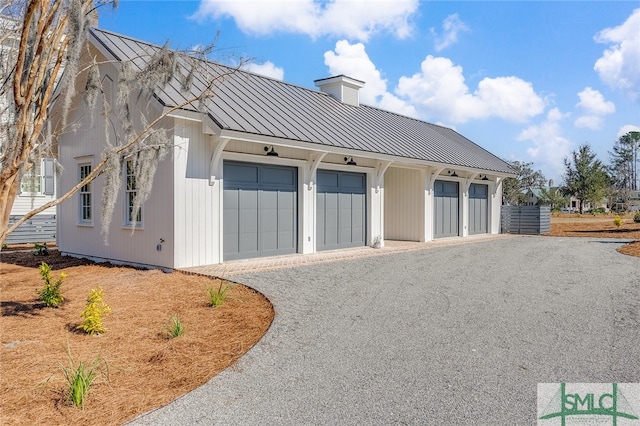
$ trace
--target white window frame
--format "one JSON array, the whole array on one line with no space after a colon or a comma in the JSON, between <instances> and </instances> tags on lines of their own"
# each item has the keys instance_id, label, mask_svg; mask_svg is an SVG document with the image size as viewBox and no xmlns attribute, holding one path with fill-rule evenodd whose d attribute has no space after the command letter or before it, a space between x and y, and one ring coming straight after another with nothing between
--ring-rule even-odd
<instances>
[{"instance_id":1,"label":"white window frame","mask_svg":"<svg viewBox=\"0 0 640 426\"><path fill-rule=\"evenodd\" d=\"M51 196L55 194L55 170L54 159L50 158L41 158L38 162L34 163L27 173L24 174L20 183L20 195L27 196L42 196L49 195Z\"/></svg>"},{"instance_id":2,"label":"white window frame","mask_svg":"<svg viewBox=\"0 0 640 426\"><path fill-rule=\"evenodd\" d=\"M94 210L92 181L82 186L78 192L78 223L81 225L93 225L93 217ZM82 181L93 169L91 162L78 163L78 182ZM88 212L88 217L84 217L86 212ZM84 202L88 201L88 203Z\"/></svg>"},{"instance_id":3,"label":"white window frame","mask_svg":"<svg viewBox=\"0 0 640 426\"><path fill-rule=\"evenodd\" d=\"M42 188L43 188L42 175L42 164L34 163L30 169L24 174L20 183L20 189L21 195L43 195Z\"/></svg>"},{"instance_id":4,"label":"white window frame","mask_svg":"<svg viewBox=\"0 0 640 426\"><path fill-rule=\"evenodd\" d=\"M126 160L124 171L124 179L125 183L124 188L124 226L130 229L133 224L132 216L133 200L137 192L137 186L135 180L134 171L132 167L132 160ZM135 223L135 229L143 229L143 209L142 205L138 214Z\"/></svg>"}]
</instances>

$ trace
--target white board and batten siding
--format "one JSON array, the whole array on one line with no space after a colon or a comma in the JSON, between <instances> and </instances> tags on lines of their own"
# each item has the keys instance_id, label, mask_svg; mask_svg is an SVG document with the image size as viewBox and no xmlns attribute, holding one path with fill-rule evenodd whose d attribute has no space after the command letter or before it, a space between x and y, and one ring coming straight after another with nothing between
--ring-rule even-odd
<instances>
[{"instance_id":1,"label":"white board and batten siding","mask_svg":"<svg viewBox=\"0 0 640 426\"><path fill-rule=\"evenodd\" d=\"M173 267L173 168L170 154L158 164L151 195L143 206L141 226L133 231L125 222L125 189L126 177L122 176L123 184L118 193L106 241L101 232L101 202L104 185L104 176L100 176L91 183L91 194L92 220L84 223L80 220L80 195L76 194L58 206L58 247L62 253L109 261L163 267ZM84 116L86 112L78 109L72 112L69 122L80 122L85 124L75 132L69 132L61 137L59 147L59 160L65 167L65 171L59 176L60 188L72 188L79 180L79 167L83 164L89 164L94 168L101 159L105 140L104 132L95 130L104 128L102 115L96 113L94 125ZM165 119L161 124L168 129L173 129L173 120Z\"/></svg>"},{"instance_id":2,"label":"white board and batten siding","mask_svg":"<svg viewBox=\"0 0 640 426\"><path fill-rule=\"evenodd\" d=\"M211 175L210 164L213 152L212 136L203 134L200 123L196 122L176 119L174 130L174 173L173 177L174 193L174 213L175 217L174 244L175 268L218 263L220 247L220 207L221 183L218 179L213 185L209 185Z\"/></svg>"},{"instance_id":3,"label":"white board and batten siding","mask_svg":"<svg viewBox=\"0 0 640 426\"><path fill-rule=\"evenodd\" d=\"M386 171L384 178L385 197L384 204L384 219L385 239L411 241L421 241L423 237L424 192L421 174L420 170L391 167Z\"/></svg>"}]
</instances>

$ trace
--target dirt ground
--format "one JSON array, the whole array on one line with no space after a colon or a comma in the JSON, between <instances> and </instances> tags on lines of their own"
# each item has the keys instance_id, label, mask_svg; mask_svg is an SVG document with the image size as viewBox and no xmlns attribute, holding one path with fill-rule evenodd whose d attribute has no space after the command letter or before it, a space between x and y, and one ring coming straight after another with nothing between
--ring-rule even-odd
<instances>
[{"instance_id":1,"label":"dirt ground","mask_svg":"<svg viewBox=\"0 0 640 426\"><path fill-rule=\"evenodd\" d=\"M242 285L233 284L223 305L215 308L209 307L206 287L219 286L219 282L208 278L173 272L147 271L101 264L61 256L53 249L48 256L34 256L32 250L13 252L3 250L0 255L0 425L120 424L151 409L162 406L204 383L221 371L229 367L262 337L270 325L274 315L273 307L264 296ZM68 349L75 363L82 361L89 365L98 358L104 361L90 390L84 409L69 406L65 401L65 382L62 366L69 366ZM98 336L91 336L77 330L89 291L99 285L104 289L104 300L113 311L103 319L108 332ZM60 308L45 308L37 300L36 289L42 287L38 266L43 260L53 268L53 275L56 280L62 270L68 275L62 286L64 301ZM184 324L185 335L172 339L165 337L165 327L176 313Z\"/></svg>"},{"instance_id":2,"label":"dirt ground","mask_svg":"<svg viewBox=\"0 0 640 426\"><path fill-rule=\"evenodd\" d=\"M599 215L595 215L585 214L581 215L575 214L557 214L552 216L551 225L551 232L546 235L566 237L615 238L637 240L618 249L620 253L636 256L640 256L640 223L634 223L632 214L622 215L623 223L619 228L614 223L615 214Z\"/></svg>"}]
</instances>

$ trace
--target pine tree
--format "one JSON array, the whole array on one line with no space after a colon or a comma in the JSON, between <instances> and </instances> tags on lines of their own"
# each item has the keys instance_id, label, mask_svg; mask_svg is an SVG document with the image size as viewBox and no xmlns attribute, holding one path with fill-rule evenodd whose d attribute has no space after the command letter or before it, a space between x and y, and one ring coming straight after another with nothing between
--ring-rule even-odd
<instances>
[{"instance_id":1,"label":"pine tree","mask_svg":"<svg viewBox=\"0 0 640 426\"><path fill-rule=\"evenodd\" d=\"M564 161L565 167L564 185L562 191L566 194L574 195L580 202L580 213L583 213L583 207L586 202L591 202L596 203L600 201L605 197L607 187L609 184L609 177L602 162L596 158L596 154L592 152L589 144L583 144L577 151L573 151L571 159L565 157Z\"/></svg>"}]
</instances>

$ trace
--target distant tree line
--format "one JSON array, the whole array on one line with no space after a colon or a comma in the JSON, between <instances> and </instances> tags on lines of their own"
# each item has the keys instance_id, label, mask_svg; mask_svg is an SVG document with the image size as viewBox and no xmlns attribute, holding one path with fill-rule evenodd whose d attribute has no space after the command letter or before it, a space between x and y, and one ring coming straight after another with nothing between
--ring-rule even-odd
<instances>
[{"instance_id":1,"label":"distant tree line","mask_svg":"<svg viewBox=\"0 0 640 426\"><path fill-rule=\"evenodd\" d=\"M609 208L619 203L626 204L631 196L640 190L638 167L640 146L640 132L632 131L615 140L610 156L610 162L607 166L599 159L587 143L583 144L568 157L564 158L564 172L562 184L557 187L548 184L541 170L535 170L532 162L506 161L516 173L516 178L506 178L503 182L503 205L522 205L526 203L526 193L533 189L539 189L539 204L551 205L555 211L566 205L568 197L574 197L579 203L579 212L583 213L583 206L588 203L599 204L606 198Z\"/></svg>"}]
</instances>

